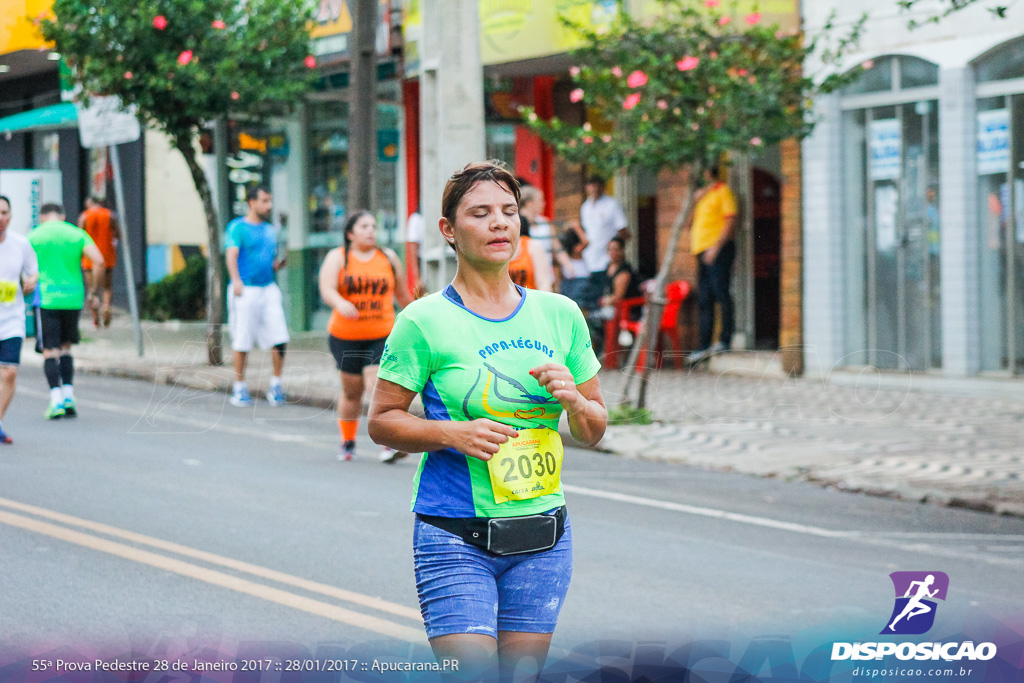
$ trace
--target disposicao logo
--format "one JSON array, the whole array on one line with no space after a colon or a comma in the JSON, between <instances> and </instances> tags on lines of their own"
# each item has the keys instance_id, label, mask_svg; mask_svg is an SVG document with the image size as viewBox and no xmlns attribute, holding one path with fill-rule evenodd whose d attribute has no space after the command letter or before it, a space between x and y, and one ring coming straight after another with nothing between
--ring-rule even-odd
<instances>
[{"instance_id":1,"label":"disposicao logo","mask_svg":"<svg viewBox=\"0 0 1024 683\"><path fill-rule=\"evenodd\" d=\"M931 629L936 615L937 604L934 599L945 601L949 584L949 578L944 572L934 571L901 571L891 573L890 577L893 583L896 596L894 608L887 624L880 634L920 635Z\"/></svg>"},{"instance_id":2,"label":"disposicao logo","mask_svg":"<svg viewBox=\"0 0 1024 683\"><path fill-rule=\"evenodd\" d=\"M937 600L945 601L949 585L949 577L942 571L902 571L890 574L895 592L895 602L891 615L880 635L921 635L930 630L934 624L937 608ZM969 660L989 660L995 657L997 650L993 643L986 642L977 644L971 641L958 642L875 642L833 643L831 660L876 660L895 655L900 660L941 660L946 661Z\"/></svg>"}]
</instances>

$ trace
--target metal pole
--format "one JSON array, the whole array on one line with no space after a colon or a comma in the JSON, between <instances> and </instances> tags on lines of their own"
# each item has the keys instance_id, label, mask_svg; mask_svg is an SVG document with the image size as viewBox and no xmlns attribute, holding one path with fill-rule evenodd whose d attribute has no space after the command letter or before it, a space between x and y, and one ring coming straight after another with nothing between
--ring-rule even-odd
<instances>
[{"instance_id":1,"label":"metal pole","mask_svg":"<svg viewBox=\"0 0 1024 683\"><path fill-rule=\"evenodd\" d=\"M350 50L349 121L349 162L347 211L350 215L358 210L376 210L373 193L377 142L376 133L376 111L377 107L375 34L377 25L378 0L358 0L354 3L349 2L349 6L354 8L353 31L354 44Z\"/></svg>"},{"instance_id":2,"label":"metal pole","mask_svg":"<svg viewBox=\"0 0 1024 683\"><path fill-rule=\"evenodd\" d=\"M118 213L120 220L122 249L124 260L130 311L132 317L137 348L139 357L144 357L144 349L137 297L129 235L130 233L126 223L126 216L123 187L123 179L119 154L119 146L115 145L111 147L111 158L114 175L114 181L115 195Z\"/></svg>"}]
</instances>

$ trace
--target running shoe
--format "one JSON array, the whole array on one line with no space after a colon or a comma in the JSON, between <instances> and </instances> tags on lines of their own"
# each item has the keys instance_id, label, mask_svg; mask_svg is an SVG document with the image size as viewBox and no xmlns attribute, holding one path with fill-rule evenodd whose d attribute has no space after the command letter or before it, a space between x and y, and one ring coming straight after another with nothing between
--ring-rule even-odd
<instances>
[{"instance_id":1,"label":"running shoe","mask_svg":"<svg viewBox=\"0 0 1024 683\"><path fill-rule=\"evenodd\" d=\"M3 430L0 426L0 444L9 444L13 443L13 439L11 439Z\"/></svg>"},{"instance_id":2,"label":"running shoe","mask_svg":"<svg viewBox=\"0 0 1024 683\"><path fill-rule=\"evenodd\" d=\"M45 413L45 418L48 420L52 420L62 418L65 416L65 411L63 403L51 403L48 407Z\"/></svg>"},{"instance_id":3,"label":"running shoe","mask_svg":"<svg viewBox=\"0 0 1024 683\"><path fill-rule=\"evenodd\" d=\"M267 402L272 406L280 406L287 402L283 389L279 384L275 386L270 386L266 393Z\"/></svg>"},{"instance_id":4,"label":"running shoe","mask_svg":"<svg viewBox=\"0 0 1024 683\"><path fill-rule=\"evenodd\" d=\"M77 416L77 405L74 397L67 397L64 399L63 406L64 412L66 417L73 417Z\"/></svg>"},{"instance_id":5,"label":"running shoe","mask_svg":"<svg viewBox=\"0 0 1024 683\"><path fill-rule=\"evenodd\" d=\"M112 318L112 314L110 308L103 309L103 327L110 327Z\"/></svg>"},{"instance_id":6,"label":"running shoe","mask_svg":"<svg viewBox=\"0 0 1024 683\"><path fill-rule=\"evenodd\" d=\"M354 459L355 455L355 441L344 441L337 456L338 461L350 461Z\"/></svg>"},{"instance_id":7,"label":"running shoe","mask_svg":"<svg viewBox=\"0 0 1024 683\"><path fill-rule=\"evenodd\" d=\"M379 456L380 462L387 464L393 464L409 455L407 452L398 451L384 446Z\"/></svg>"},{"instance_id":8,"label":"running shoe","mask_svg":"<svg viewBox=\"0 0 1024 683\"><path fill-rule=\"evenodd\" d=\"M247 387L242 387L241 389L235 390L229 400L232 405L238 407L250 407L254 405L254 402Z\"/></svg>"}]
</instances>

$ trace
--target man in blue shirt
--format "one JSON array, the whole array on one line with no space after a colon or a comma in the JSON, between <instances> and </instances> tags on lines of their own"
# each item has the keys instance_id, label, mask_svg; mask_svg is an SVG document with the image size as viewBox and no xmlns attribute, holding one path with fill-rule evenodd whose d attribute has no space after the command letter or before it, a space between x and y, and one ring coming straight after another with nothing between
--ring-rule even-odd
<instances>
[{"instance_id":1,"label":"man in blue shirt","mask_svg":"<svg viewBox=\"0 0 1024 683\"><path fill-rule=\"evenodd\" d=\"M234 406L247 407L254 403L245 381L246 357L256 343L264 350L272 349L273 375L270 380L266 397L270 405L277 406L286 402L281 382L286 344L290 340L284 312L281 292L275 281L275 271L284 266L284 258L277 258L276 228L268 222L271 217L273 205L271 193L263 187L252 187L247 192L249 213L228 223L226 242L226 262L231 281L228 293L229 323L234 354L235 383L230 401Z\"/></svg>"}]
</instances>

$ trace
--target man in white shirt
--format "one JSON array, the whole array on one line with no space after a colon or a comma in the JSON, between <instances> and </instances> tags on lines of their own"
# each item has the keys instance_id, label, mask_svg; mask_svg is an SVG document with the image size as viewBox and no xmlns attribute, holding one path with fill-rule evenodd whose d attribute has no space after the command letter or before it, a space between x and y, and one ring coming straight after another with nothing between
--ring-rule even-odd
<instances>
[{"instance_id":1,"label":"man in white shirt","mask_svg":"<svg viewBox=\"0 0 1024 683\"><path fill-rule=\"evenodd\" d=\"M628 222L621 206L615 199L604 194L605 179L598 175L592 175L587 179L585 187L587 198L581 208L581 223L587 237L589 244L583 253L583 259L591 274L588 300L595 302L604 293L607 268L610 260L607 251L608 245L612 238L618 237L624 240L629 240Z\"/></svg>"},{"instance_id":2,"label":"man in white shirt","mask_svg":"<svg viewBox=\"0 0 1024 683\"><path fill-rule=\"evenodd\" d=\"M26 332L24 294L32 292L36 287L39 272L36 254L26 238L7 230L11 216L11 205L6 197L0 195L0 444L10 444L13 440L3 431L2 420L15 392L17 373L22 345ZM37 329L37 337L41 332Z\"/></svg>"}]
</instances>

